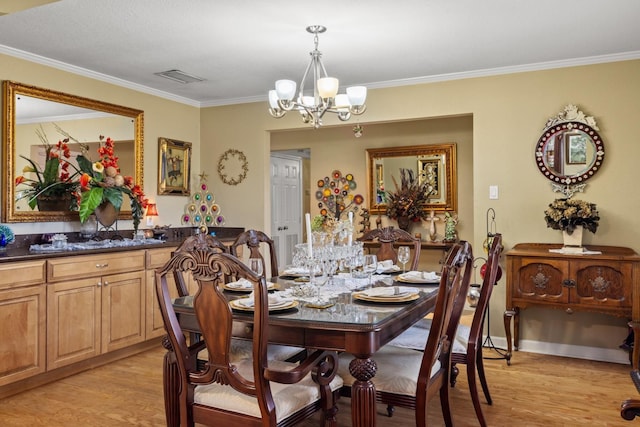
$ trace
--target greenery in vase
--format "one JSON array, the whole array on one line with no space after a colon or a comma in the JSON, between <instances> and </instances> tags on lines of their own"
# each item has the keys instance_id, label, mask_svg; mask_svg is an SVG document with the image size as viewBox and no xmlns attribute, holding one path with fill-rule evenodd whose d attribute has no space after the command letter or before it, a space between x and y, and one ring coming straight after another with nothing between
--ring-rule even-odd
<instances>
[{"instance_id":1,"label":"greenery in vase","mask_svg":"<svg viewBox=\"0 0 640 427\"><path fill-rule=\"evenodd\" d=\"M581 226L585 229L595 233L598 227L600 218L596 206L596 204L576 199L559 198L553 201L545 211L545 219L547 226L553 229L565 231L571 235L577 226Z\"/></svg>"},{"instance_id":2,"label":"greenery in vase","mask_svg":"<svg viewBox=\"0 0 640 427\"><path fill-rule=\"evenodd\" d=\"M38 196L44 196L61 198L67 195L74 195L78 188L78 183L74 179L79 173L69 161L71 154L68 145L69 139L65 138L54 145L50 144L44 132L41 128L36 129L36 133L41 141L45 151L45 160L44 167L32 159L20 155L30 164L23 168L23 174L15 178L15 187L22 186L16 195L16 200L27 199L28 205L32 210L36 208ZM75 202L75 198L71 196L69 209L75 208L71 202ZM25 174L34 174L28 176Z\"/></svg>"},{"instance_id":3,"label":"greenery in vase","mask_svg":"<svg viewBox=\"0 0 640 427\"><path fill-rule=\"evenodd\" d=\"M134 230L137 231L140 222L148 203L140 186L134 184L132 176L121 176L117 158L114 151L114 141L101 135L98 151L101 160L93 162L83 155L77 156L78 167L82 173L80 180L81 192L79 206L79 214L80 220L83 224L99 205L108 201L119 211L123 202L123 194L129 196L132 214Z\"/></svg>"}]
</instances>

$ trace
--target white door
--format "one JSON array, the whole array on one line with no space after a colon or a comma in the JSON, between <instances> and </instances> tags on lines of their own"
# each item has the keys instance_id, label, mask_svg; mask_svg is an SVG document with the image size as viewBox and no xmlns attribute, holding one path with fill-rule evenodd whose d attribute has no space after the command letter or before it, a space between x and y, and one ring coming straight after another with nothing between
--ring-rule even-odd
<instances>
[{"instance_id":1,"label":"white door","mask_svg":"<svg viewBox=\"0 0 640 427\"><path fill-rule=\"evenodd\" d=\"M276 247L278 262L280 268L291 264L295 245L302 241L302 180L301 173L302 161L300 157L290 156L282 154L271 154L271 165L271 237L274 241Z\"/></svg>"}]
</instances>

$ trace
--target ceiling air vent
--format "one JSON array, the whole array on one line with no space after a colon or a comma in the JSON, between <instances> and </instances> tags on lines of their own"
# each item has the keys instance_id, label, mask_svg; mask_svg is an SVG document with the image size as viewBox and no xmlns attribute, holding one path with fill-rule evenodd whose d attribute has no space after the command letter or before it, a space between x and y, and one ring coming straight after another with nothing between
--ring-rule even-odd
<instances>
[{"instance_id":1,"label":"ceiling air vent","mask_svg":"<svg viewBox=\"0 0 640 427\"><path fill-rule=\"evenodd\" d=\"M205 79L188 74L183 72L179 70L169 70L163 72L153 73L156 75L184 84L204 81Z\"/></svg>"}]
</instances>

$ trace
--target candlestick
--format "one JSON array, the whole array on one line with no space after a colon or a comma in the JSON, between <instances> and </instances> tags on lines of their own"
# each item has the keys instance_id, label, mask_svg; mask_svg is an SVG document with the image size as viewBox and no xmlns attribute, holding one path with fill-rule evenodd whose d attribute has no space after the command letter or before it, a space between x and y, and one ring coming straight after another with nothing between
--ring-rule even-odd
<instances>
[{"instance_id":1,"label":"candlestick","mask_svg":"<svg viewBox=\"0 0 640 427\"><path fill-rule=\"evenodd\" d=\"M313 256L312 249L312 239L311 222L310 213L306 213L305 216L306 223L307 241L308 251L308 255L310 258Z\"/></svg>"},{"instance_id":2,"label":"candlestick","mask_svg":"<svg viewBox=\"0 0 640 427\"><path fill-rule=\"evenodd\" d=\"M353 235L353 212L351 211L348 212L348 217L350 224L350 231L348 235L348 245L350 246L352 245Z\"/></svg>"}]
</instances>

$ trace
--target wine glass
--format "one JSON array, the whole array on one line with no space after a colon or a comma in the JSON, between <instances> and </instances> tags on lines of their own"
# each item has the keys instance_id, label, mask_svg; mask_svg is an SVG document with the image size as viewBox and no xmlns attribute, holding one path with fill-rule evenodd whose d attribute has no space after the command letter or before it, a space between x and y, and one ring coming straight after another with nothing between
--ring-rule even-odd
<instances>
[{"instance_id":1,"label":"wine glass","mask_svg":"<svg viewBox=\"0 0 640 427\"><path fill-rule=\"evenodd\" d=\"M317 288L317 297L313 304L318 307L322 307L328 305L328 301L323 300L321 296L321 287L326 284L329 278L328 269L325 262L318 260L317 265L320 269L316 269L316 273L313 277L313 283Z\"/></svg>"},{"instance_id":2,"label":"wine glass","mask_svg":"<svg viewBox=\"0 0 640 427\"><path fill-rule=\"evenodd\" d=\"M263 262L261 258L249 258L249 268L255 273L260 276L262 275L264 270L263 266Z\"/></svg>"},{"instance_id":3,"label":"wine glass","mask_svg":"<svg viewBox=\"0 0 640 427\"><path fill-rule=\"evenodd\" d=\"M397 258L400 263L402 263L403 267L403 273L407 272L405 266L408 261L409 261L410 255L410 248L407 246L400 246L398 249L398 253Z\"/></svg>"},{"instance_id":4,"label":"wine glass","mask_svg":"<svg viewBox=\"0 0 640 427\"><path fill-rule=\"evenodd\" d=\"M377 256L372 254L365 254L363 260L363 272L367 274L369 285L372 285L371 276L377 269L378 260L377 262Z\"/></svg>"}]
</instances>

